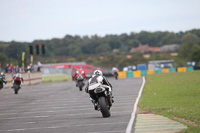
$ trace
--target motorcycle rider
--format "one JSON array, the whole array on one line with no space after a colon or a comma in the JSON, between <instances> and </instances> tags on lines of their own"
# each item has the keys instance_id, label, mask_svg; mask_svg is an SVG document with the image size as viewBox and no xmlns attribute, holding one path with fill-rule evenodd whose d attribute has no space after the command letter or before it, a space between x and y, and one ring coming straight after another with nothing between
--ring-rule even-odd
<instances>
[{"instance_id":1,"label":"motorcycle rider","mask_svg":"<svg viewBox=\"0 0 200 133\"><path fill-rule=\"evenodd\" d=\"M0 77L2 78L3 82L3 83L7 84L7 81L6 81L4 72L1 72ZM3 89L3 84L2 87ZM1 87L0 86L0 88L1 88Z\"/></svg>"},{"instance_id":2,"label":"motorcycle rider","mask_svg":"<svg viewBox=\"0 0 200 133\"><path fill-rule=\"evenodd\" d=\"M13 86L10 88L14 88L14 83L15 79L18 79L16 78L20 79L21 82L20 87L20 89L23 82L24 84L24 81L22 75L19 73L17 73L13 78L13 82L12 80Z\"/></svg>"},{"instance_id":3,"label":"motorcycle rider","mask_svg":"<svg viewBox=\"0 0 200 133\"><path fill-rule=\"evenodd\" d=\"M73 77L73 78L76 82L76 87L78 87L77 75L81 74L82 75L84 76L84 80L86 80L86 75L84 71L80 68L80 69L77 70Z\"/></svg>"},{"instance_id":4,"label":"motorcycle rider","mask_svg":"<svg viewBox=\"0 0 200 133\"><path fill-rule=\"evenodd\" d=\"M104 85L107 89L108 87L110 97L112 98L112 102L114 102L113 98L115 98L112 95L112 86L108 81L103 75L102 71L100 70L95 70L93 73L92 77L89 79L85 89L86 94L87 93L89 93L90 97L90 99L94 105L95 110L97 110L98 109L97 104L97 100L98 100L95 95L94 90L98 85L99 87L99 84Z\"/></svg>"},{"instance_id":5,"label":"motorcycle rider","mask_svg":"<svg viewBox=\"0 0 200 133\"><path fill-rule=\"evenodd\" d=\"M112 72L113 75L117 74L118 77L118 72L119 72L118 68L114 67L113 67L111 72Z\"/></svg>"}]
</instances>

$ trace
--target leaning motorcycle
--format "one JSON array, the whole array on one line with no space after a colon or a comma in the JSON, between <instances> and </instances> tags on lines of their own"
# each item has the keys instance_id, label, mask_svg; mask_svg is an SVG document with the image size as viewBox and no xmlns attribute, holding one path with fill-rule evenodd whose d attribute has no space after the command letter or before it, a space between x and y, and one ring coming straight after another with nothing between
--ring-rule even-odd
<instances>
[{"instance_id":1,"label":"leaning motorcycle","mask_svg":"<svg viewBox=\"0 0 200 133\"><path fill-rule=\"evenodd\" d=\"M111 113L110 114L110 109L112 105L112 98L110 94L109 93L108 87L107 89L105 86L100 85L94 89L94 93L95 93L97 99L98 99L97 103L98 109L99 110L101 111L103 117L110 117Z\"/></svg>"},{"instance_id":2,"label":"leaning motorcycle","mask_svg":"<svg viewBox=\"0 0 200 133\"><path fill-rule=\"evenodd\" d=\"M85 85L84 80L84 76L82 74L78 74L76 77L77 81L77 85L79 86L76 86L80 88L79 89L81 92L84 85Z\"/></svg>"},{"instance_id":3,"label":"leaning motorcycle","mask_svg":"<svg viewBox=\"0 0 200 133\"><path fill-rule=\"evenodd\" d=\"M21 82L22 81L18 78L17 77L14 81L13 87L15 95L16 94L18 94L18 92L21 87L20 88Z\"/></svg>"},{"instance_id":4,"label":"leaning motorcycle","mask_svg":"<svg viewBox=\"0 0 200 133\"><path fill-rule=\"evenodd\" d=\"M4 88L3 87L3 82L4 84L3 79L0 75L0 89Z\"/></svg>"}]
</instances>

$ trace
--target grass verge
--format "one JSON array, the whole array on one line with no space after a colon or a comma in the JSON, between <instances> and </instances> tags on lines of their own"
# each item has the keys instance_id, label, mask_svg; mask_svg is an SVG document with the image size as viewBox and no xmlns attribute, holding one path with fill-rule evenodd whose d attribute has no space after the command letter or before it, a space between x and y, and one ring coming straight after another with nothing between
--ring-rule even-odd
<instances>
[{"instance_id":1,"label":"grass verge","mask_svg":"<svg viewBox=\"0 0 200 133\"><path fill-rule=\"evenodd\" d=\"M200 71L192 71L194 72L173 73L163 74L147 75L146 78L146 83L141 97L139 103L140 110L144 111L155 112L155 114L157 114L165 116L169 118L174 119L190 127L183 132L188 133L200 133Z\"/></svg>"},{"instance_id":2,"label":"grass verge","mask_svg":"<svg viewBox=\"0 0 200 133\"><path fill-rule=\"evenodd\" d=\"M70 76L65 75L67 74L58 74L54 75L43 75L42 78L42 82L52 82L65 81L71 81L72 79L72 77Z\"/></svg>"}]
</instances>

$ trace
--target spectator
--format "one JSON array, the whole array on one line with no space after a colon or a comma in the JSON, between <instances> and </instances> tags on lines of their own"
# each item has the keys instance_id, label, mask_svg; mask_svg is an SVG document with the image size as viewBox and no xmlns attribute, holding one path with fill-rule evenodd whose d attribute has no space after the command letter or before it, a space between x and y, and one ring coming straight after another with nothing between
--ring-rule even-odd
<instances>
[{"instance_id":1,"label":"spectator","mask_svg":"<svg viewBox=\"0 0 200 133\"><path fill-rule=\"evenodd\" d=\"M16 73L19 73L20 71L20 69L18 65L16 67Z\"/></svg>"},{"instance_id":2,"label":"spectator","mask_svg":"<svg viewBox=\"0 0 200 133\"><path fill-rule=\"evenodd\" d=\"M9 67L9 64L6 64L5 70L5 74L6 73L10 72L8 71Z\"/></svg>"},{"instance_id":3,"label":"spectator","mask_svg":"<svg viewBox=\"0 0 200 133\"><path fill-rule=\"evenodd\" d=\"M20 72L21 74L21 72L25 72L24 67L21 67Z\"/></svg>"},{"instance_id":4,"label":"spectator","mask_svg":"<svg viewBox=\"0 0 200 133\"><path fill-rule=\"evenodd\" d=\"M30 64L31 72L34 72L34 67L33 69L31 62Z\"/></svg>"},{"instance_id":5,"label":"spectator","mask_svg":"<svg viewBox=\"0 0 200 133\"><path fill-rule=\"evenodd\" d=\"M40 72L41 64L42 63L38 62L38 66L37 71Z\"/></svg>"},{"instance_id":6,"label":"spectator","mask_svg":"<svg viewBox=\"0 0 200 133\"><path fill-rule=\"evenodd\" d=\"M12 70L14 74L16 71L16 66L15 67L14 65Z\"/></svg>"},{"instance_id":7,"label":"spectator","mask_svg":"<svg viewBox=\"0 0 200 133\"><path fill-rule=\"evenodd\" d=\"M9 69L10 69L10 73L13 73L13 67L11 63Z\"/></svg>"},{"instance_id":8,"label":"spectator","mask_svg":"<svg viewBox=\"0 0 200 133\"><path fill-rule=\"evenodd\" d=\"M30 63L27 67L27 72L32 72L32 64Z\"/></svg>"},{"instance_id":9,"label":"spectator","mask_svg":"<svg viewBox=\"0 0 200 133\"><path fill-rule=\"evenodd\" d=\"M2 70L1 66L1 62L0 64L0 74Z\"/></svg>"}]
</instances>

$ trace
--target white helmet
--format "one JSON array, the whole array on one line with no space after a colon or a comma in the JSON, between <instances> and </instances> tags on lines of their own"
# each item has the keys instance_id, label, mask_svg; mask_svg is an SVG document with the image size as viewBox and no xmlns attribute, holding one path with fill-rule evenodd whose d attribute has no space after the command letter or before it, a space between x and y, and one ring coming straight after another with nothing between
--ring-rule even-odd
<instances>
[{"instance_id":1,"label":"white helmet","mask_svg":"<svg viewBox=\"0 0 200 133\"><path fill-rule=\"evenodd\" d=\"M5 76L4 72L1 72L1 76Z\"/></svg>"},{"instance_id":2,"label":"white helmet","mask_svg":"<svg viewBox=\"0 0 200 133\"><path fill-rule=\"evenodd\" d=\"M96 75L101 75L102 77L103 74L101 70L95 70L93 74Z\"/></svg>"},{"instance_id":3,"label":"white helmet","mask_svg":"<svg viewBox=\"0 0 200 133\"><path fill-rule=\"evenodd\" d=\"M21 74L19 73L18 72L16 77L21 77Z\"/></svg>"}]
</instances>

